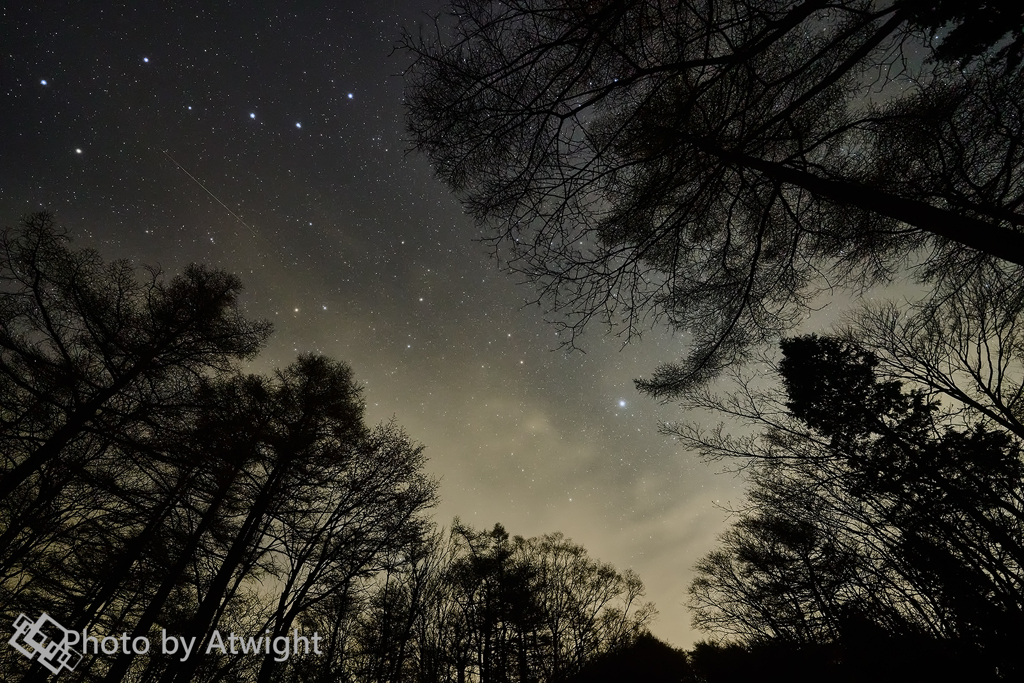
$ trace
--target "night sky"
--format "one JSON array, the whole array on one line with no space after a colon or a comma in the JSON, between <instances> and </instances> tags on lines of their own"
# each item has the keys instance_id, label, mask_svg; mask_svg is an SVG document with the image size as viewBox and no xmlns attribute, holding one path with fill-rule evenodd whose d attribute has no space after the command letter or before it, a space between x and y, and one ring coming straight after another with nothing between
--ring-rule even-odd
<instances>
[{"instance_id":1,"label":"night sky","mask_svg":"<svg viewBox=\"0 0 1024 683\"><path fill-rule=\"evenodd\" d=\"M433 177L423 157L407 154L401 101L403 56L391 52L402 25L414 27L439 6L407 1L274 3L273 10L233 3L173 2L174 9L46 1L7 3L2 15L0 81L0 225L13 226L27 213L48 209L81 246L95 247L106 259L125 258L176 273L188 262L203 262L238 273L245 283L244 311L275 323L271 344L250 370L260 372L288 364L301 352L316 351L349 362L364 385L372 423L393 417L427 448L429 472L442 480L436 522L447 526L455 515L479 529L501 522L512 534L531 536L558 530L585 546L592 556L638 572L661 613L652 631L667 641L686 648L703 635L692 631L684 604L693 564L712 548L727 519L719 505L741 502L743 481L702 463L656 432L659 421L680 419L679 410L637 395L631 382L682 352L678 342L659 329L626 348L596 325L582 339L586 353L564 353L543 309L524 305L534 291L498 269L454 198Z\"/></svg>"}]
</instances>

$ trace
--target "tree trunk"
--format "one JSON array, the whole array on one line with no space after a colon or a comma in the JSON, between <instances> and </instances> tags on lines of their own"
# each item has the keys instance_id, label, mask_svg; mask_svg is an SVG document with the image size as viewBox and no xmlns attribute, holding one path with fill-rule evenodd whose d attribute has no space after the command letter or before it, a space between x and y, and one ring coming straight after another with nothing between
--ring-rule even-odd
<instances>
[{"instance_id":1,"label":"tree trunk","mask_svg":"<svg viewBox=\"0 0 1024 683\"><path fill-rule=\"evenodd\" d=\"M802 188L819 197L841 205L851 206L879 214L1017 265L1024 265L1024 234L978 219L960 215L924 202L902 198L883 191L846 181L834 181L778 162L768 161L741 153L728 151L705 139L683 135L685 139L700 149L728 163L758 171L768 178Z\"/></svg>"},{"instance_id":2,"label":"tree trunk","mask_svg":"<svg viewBox=\"0 0 1024 683\"><path fill-rule=\"evenodd\" d=\"M237 476L239 469L235 469L231 476L225 477L197 527L189 537L182 549L177 562L169 569L165 578L132 631L131 638L148 637L150 629L159 616L168 597L195 554L202 537L212 527L220 508ZM119 683L122 679L130 666L133 655L120 654L115 660L102 683Z\"/></svg>"},{"instance_id":3,"label":"tree trunk","mask_svg":"<svg viewBox=\"0 0 1024 683\"><path fill-rule=\"evenodd\" d=\"M224 594L236 569L243 559L246 550L254 540L254 532L268 511L278 492L278 485L283 477L283 465L278 465L265 482L258 497L253 503L245 520L233 539L227 555L218 570L192 621L191 625L183 635L187 639L195 637L195 649L185 662L178 661L173 663L161 678L161 683L171 683L175 681L190 683L202 658L200 649L204 646Z\"/></svg>"}]
</instances>

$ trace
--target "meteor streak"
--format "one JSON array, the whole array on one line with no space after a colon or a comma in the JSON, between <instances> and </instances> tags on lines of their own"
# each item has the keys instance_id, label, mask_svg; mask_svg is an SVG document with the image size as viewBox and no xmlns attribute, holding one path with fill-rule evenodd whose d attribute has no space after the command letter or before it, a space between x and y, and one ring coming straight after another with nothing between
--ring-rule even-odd
<instances>
[{"instance_id":1,"label":"meteor streak","mask_svg":"<svg viewBox=\"0 0 1024 683\"><path fill-rule=\"evenodd\" d=\"M182 166L171 156L167 150L160 150L163 154L194 182L219 204L241 224L247 228L257 238L261 237L256 230L246 223L211 191L197 178Z\"/></svg>"}]
</instances>

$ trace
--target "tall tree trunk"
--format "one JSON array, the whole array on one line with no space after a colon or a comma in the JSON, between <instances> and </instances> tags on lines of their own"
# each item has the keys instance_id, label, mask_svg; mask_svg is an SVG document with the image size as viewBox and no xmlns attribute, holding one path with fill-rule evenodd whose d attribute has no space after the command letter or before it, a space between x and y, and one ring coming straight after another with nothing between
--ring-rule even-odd
<instances>
[{"instance_id":1,"label":"tall tree trunk","mask_svg":"<svg viewBox=\"0 0 1024 683\"><path fill-rule=\"evenodd\" d=\"M145 527L135 536L124 544L124 549L87 605L74 621L73 630L82 630L92 621L103 605L111 599L128 576L132 568L155 539L159 530L171 511L181 499L188 485L192 481L195 471L191 470L180 475L175 485L157 508L150 514ZM218 493L222 499L224 494Z\"/></svg>"},{"instance_id":2,"label":"tall tree trunk","mask_svg":"<svg viewBox=\"0 0 1024 683\"><path fill-rule=\"evenodd\" d=\"M228 476L224 477L208 507L196 528L183 546L177 561L168 571L164 580L153 596L132 632L131 639L138 637L148 637L150 629L161 613L165 603L195 554L202 538L212 527L219 513L220 508L236 478L239 470L237 468ZM120 683L131 664L134 655L121 654L115 660L102 683Z\"/></svg>"},{"instance_id":3,"label":"tall tree trunk","mask_svg":"<svg viewBox=\"0 0 1024 683\"><path fill-rule=\"evenodd\" d=\"M278 493L278 487L284 475L284 465L279 464L272 472L262 487L257 498L253 503L245 520L233 539L228 551L187 630L183 635L187 639L195 638L195 649L186 661L176 661L167 670L161 678L161 683L171 683L175 681L190 683L202 659L201 651L211 631L214 619L224 594L236 569L241 563L246 551L255 539L255 531L265 516Z\"/></svg>"},{"instance_id":4,"label":"tall tree trunk","mask_svg":"<svg viewBox=\"0 0 1024 683\"><path fill-rule=\"evenodd\" d=\"M779 162L769 161L738 152L726 150L705 138L683 135L684 139L700 149L729 163L759 171L768 178L804 189L814 195L838 204L855 207L879 214L1017 265L1024 265L1024 234L983 220L957 214L921 201L902 198L880 190L846 181L831 180Z\"/></svg>"},{"instance_id":5,"label":"tall tree trunk","mask_svg":"<svg viewBox=\"0 0 1024 683\"><path fill-rule=\"evenodd\" d=\"M154 539L167 514L179 500L187 482L191 479L191 475L181 478L172 491L150 517L145 528L131 540L125 542L123 551L118 558L116 563L99 586L98 592L90 592L85 599L90 600L75 617L70 630L80 632L90 624L99 611L113 596L128 576L131 568ZM27 683L33 681L45 681L49 675L38 662L34 662L22 680Z\"/></svg>"}]
</instances>

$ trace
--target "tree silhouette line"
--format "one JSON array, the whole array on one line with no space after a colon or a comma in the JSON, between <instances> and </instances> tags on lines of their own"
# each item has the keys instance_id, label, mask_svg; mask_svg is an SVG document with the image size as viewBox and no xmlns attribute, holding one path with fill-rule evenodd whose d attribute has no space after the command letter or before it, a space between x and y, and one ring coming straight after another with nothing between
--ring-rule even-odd
<instances>
[{"instance_id":1,"label":"tree silhouette line","mask_svg":"<svg viewBox=\"0 0 1024 683\"><path fill-rule=\"evenodd\" d=\"M929 679L1014 680L1022 670L1019 644L1024 634L1024 462L1022 456L1021 400L1024 396L1019 291L1010 268L994 267L978 272L976 283L941 302L909 310L890 305L866 307L834 335L785 339L774 365L780 383L768 387L738 373L732 393L692 392L684 401L691 409L710 412L751 428L741 436L688 424L669 425L666 430L708 459L745 467L751 490L717 549L700 560L690 591L695 625L736 643L799 646L838 645L848 675L892 675L891 680Z\"/></svg>"},{"instance_id":2,"label":"tree silhouette line","mask_svg":"<svg viewBox=\"0 0 1024 683\"><path fill-rule=\"evenodd\" d=\"M636 383L641 393L681 404L686 418L663 429L690 450L744 472L751 487L717 549L700 560L690 593L695 625L713 634L668 675L723 681L775 676L790 680L1016 680L1024 618L1021 429L1024 367L1018 328L1024 306L1024 89L1024 19L1017 2L1002 0L975 7L951 0L612 1L511 0L500 3L451 0L431 27L404 35L409 140L475 217L504 268L525 277L572 345L594 320L628 340L658 323L681 335L686 353ZM831 335L786 338L837 288L856 295L907 276L923 294L917 304L867 306ZM600 660L609 672L628 659L629 648ZM665 662L680 659L655 648L647 655ZM695 415L724 421L710 430Z\"/></svg>"},{"instance_id":3,"label":"tree silhouette line","mask_svg":"<svg viewBox=\"0 0 1024 683\"><path fill-rule=\"evenodd\" d=\"M539 285L537 298L559 315L569 346L593 319L630 338L659 321L686 335L688 353L637 384L643 393L725 421L711 430L694 421L665 425L663 431L706 458L745 471L750 488L717 548L698 562L690 593L695 624L714 638L682 653L645 632L654 613L635 574L616 571L558 533L529 539L455 523L444 532L429 521L438 486L424 471L424 451L395 424L365 425L361 390L347 364L312 354L266 376L242 373L270 335L269 323L247 319L237 310L241 281L225 271L194 265L173 277L72 249L46 213L31 216L0 239L0 618L50 613L69 629L142 637L162 632L201 645L220 632L275 638L316 636L321 653L235 655L203 649L190 657L153 653L86 656L63 680L114 683L400 681L431 683L802 680L1016 680L1024 619L1024 498L1021 455L1024 354L1018 323L1024 306L1022 29L1024 16L1011 0L997 0L976 13L951 0L825 0L697 2L512 0L499 3L454 0L432 34L406 34L402 44L413 57L406 94L412 142L482 224L508 267ZM828 291L888 282L908 269L927 290L919 304L866 306L830 335L784 338ZM5 681L42 681L50 672L9 647L0 656Z\"/></svg>"},{"instance_id":4,"label":"tree silhouette line","mask_svg":"<svg viewBox=\"0 0 1024 683\"><path fill-rule=\"evenodd\" d=\"M60 680L103 683L246 682L258 683L563 681L598 655L633 641L655 615L638 577L590 558L584 549L558 534L529 539L509 536L500 525L485 533L456 522L447 533L437 529L427 515L437 501L437 482L424 472L425 454L394 422L367 426L361 389L346 363L305 353L287 367L266 375L244 374L238 364L255 357L271 331L268 323L246 319L238 310L241 281L224 271L193 265L171 279L151 268L141 276L128 262L105 263L93 250L73 250L47 214L35 214L0 240L0 621L48 614L65 628L99 639L74 649L85 657ZM5 681L48 681L51 671L12 648L2 648L0 670ZM148 639L149 651L96 652L99 640L123 637L126 644ZM297 645L284 656L268 644L290 639Z\"/></svg>"}]
</instances>

